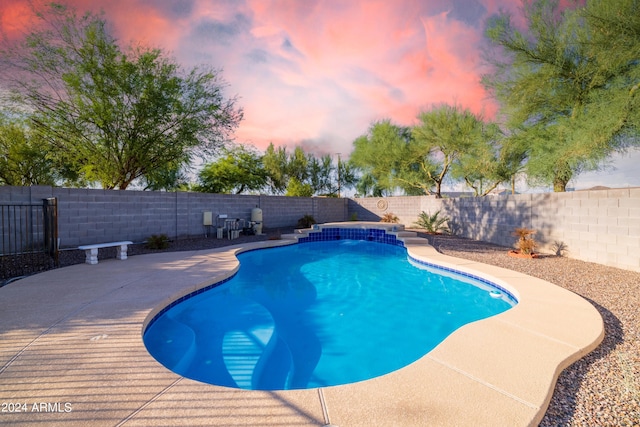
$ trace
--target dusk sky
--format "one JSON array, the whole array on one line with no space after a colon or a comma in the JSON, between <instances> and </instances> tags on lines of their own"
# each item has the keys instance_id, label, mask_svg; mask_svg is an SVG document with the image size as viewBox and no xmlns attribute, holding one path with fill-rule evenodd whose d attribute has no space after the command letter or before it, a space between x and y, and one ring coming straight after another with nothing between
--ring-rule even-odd
<instances>
[{"instance_id":1,"label":"dusk sky","mask_svg":"<svg viewBox=\"0 0 640 427\"><path fill-rule=\"evenodd\" d=\"M386 117L399 124L412 125L421 109L440 103L457 104L493 120L497 107L478 81L484 70L481 59L484 20L501 9L511 11L518 21L520 2L512 0L336 0L330 1L292 0L74 0L67 3L84 10L89 4L94 11L104 10L107 20L113 24L116 37L124 44L135 42L164 49L186 67L207 64L222 68L228 96L238 95L238 103L244 110L244 118L235 134L236 142L251 144L263 151L270 142L292 148L298 145L318 155L341 153L343 160L349 156L354 139L366 132L372 122ZM640 150L614 161L615 170L580 176L571 186L584 189L598 184L616 187L640 186ZM27 0L3 0L0 4L0 28L12 38L28 30L30 13Z\"/></svg>"}]
</instances>

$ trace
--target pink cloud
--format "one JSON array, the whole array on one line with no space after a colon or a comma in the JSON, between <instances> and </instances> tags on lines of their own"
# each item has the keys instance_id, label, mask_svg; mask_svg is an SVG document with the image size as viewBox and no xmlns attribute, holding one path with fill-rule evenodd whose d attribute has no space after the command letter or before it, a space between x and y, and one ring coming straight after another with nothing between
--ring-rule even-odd
<instances>
[{"instance_id":1,"label":"pink cloud","mask_svg":"<svg viewBox=\"0 0 640 427\"><path fill-rule=\"evenodd\" d=\"M20 37L25 29L32 25L33 20L31 11L29 5L25 3L13 2L6 2L0 6L0 35L8 37L10 39Z\"/></svg>"},{"instance_id":2,"label":"pink cloud","mask_svg":"<svg viewBox=\"0 0 640 427\"><path fill-rule=\"evenodd\" d=\"M445 0L429 2L410 0L400 3L385 0L349 2L338 1L312 2L249 0L246 4L196 1L190 13L177 17L169 14L154 2L119 0L92 2L91 7L104 9L107 19L113 23L118 38L126 43L133 40L168 50L182 62L191 65L209 61L224 68L223 77L229 84L228 95L238 94L246 116L236 134L238 142L248 141L263 149L271 140L292 146L303 140L317 140L329 145L326 149L349 153L353 139L365 131L373 120L388 118L404 124L412 124L420 109L436 103L454 103L491 116L496 109L479 83L479 64L478 46L482 30L454 19L444 11L434 15L433 10L446 10L449 2ZM239 13L245 15L249 23L247 28L224 43L214 37L194 40L193 31L204 22L231 23ZM485 0L484 4L489 14L511 2ZM85 1L72 0L80 8L89 7ZM19 0L11 4L24 5L26 0Z\"/></svg>"},{"instance_id":3,"label":"pink cloud","mask_svg":"<svg viewBox=\"0 0 640 427\"><path fill-rule=\"evenodd\" d=\"M236 141L252 143L262 150L271 142L278 145L314 147L320 153L341 152L344 159L352 149L352 141L367 130L371 122L384 118L406 125L414 123L420 110L436 103L454 103L492 119L497 108L479 82L483 70L480 55L484 19L502 10L510 11L517 26L524 26L520 3L509 0L375 0L345 1L248 0L244 2L148 0L66 0L82 12L91 7L96 12L103 9L117 36L125 45L132 41L165 49L187 68L202 63L224 68L222 77L230 84L224 91L230 96L240 95L239 104L244 108L245 118L236 132ZM11 39L27 33L33 21L30 17L29 0L1 0L0 5L0 30ZM560 0L561 8L573 7L573 0ZM176 14L175 5L182 5L185 9ZM33 0L40 4L50 0Z\"/></svg>"}]
</instances>

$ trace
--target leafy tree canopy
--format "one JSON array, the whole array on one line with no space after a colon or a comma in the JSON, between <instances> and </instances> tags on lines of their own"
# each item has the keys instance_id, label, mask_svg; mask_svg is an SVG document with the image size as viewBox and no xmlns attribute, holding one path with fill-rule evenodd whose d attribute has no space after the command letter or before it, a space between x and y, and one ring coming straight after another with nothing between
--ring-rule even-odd
<instances>
[{"instance_id":1,"label":"leafy tree canopy","mask_svg":"<svg viewBox=\"0 0 640 427\"><path fill-rule=\"evenodd\" d=\"M565 191L567 183L582 171L598 169L613 152L623 152L631 146L638 145L638 118L640 73L638 63L640 56L640 4L633 0L592 0L581 6L559 12L557 0L537 0L523 3L527 28L523 31L516 27L507 13L502 13L488 20L486 34L496 49L487 59L494 67L493 73L483 76L483 82L499 101L508 126L526 140L526 171L530 179L537 182L553 184L555 191Z\"/></svg>"},{"instance_id":2,"label":"leafy tree canopy","mask_svg":"<svg viewBox=\"0 0 640 427\"><path fill-rule=\"evenodd\" d=\"M262 162L262 156L253 149L243 145L237 145L232 148L225 150L225 155L215 162L205 165L199 174L199 185L194 188L198 191L217 193L230 193L239 194L249 191L258 191L264 188L267 183L267 175Z\"/></svg>"},{"instance_id":3,"label":"leafy tree canopy","mask_svg":"<svg viewBox=\"0 0 640 427\"><path fill-rule=\"evenodd\" d=\"M54 185L59 177L55 174L54 162L50 157L45 143L38 136L33 134L24 123L16 119L12 120L0 118L0 185L24 186L37 185Z\"/></svg>"},{"instance_id":4,"label":"leafy tree canopy","mask_svg":"<svg viewBox=\"0 0 640 427\"><path fill-rule=\"evenodd\" d=\"M441 197L441 188L446 177L452 174L452 170L456 173L457 177L462 178L473 187L473 182L490 178L493 182L491 187L495 187L505 179L495 174L489 177L489 163L492 169L497 161L498 154L491 142L500 135L497 126L492 124L485 124L483 120L468 110L462 110L459 106L442 105L435 106L430 110L421 112L418 117L421 123L414 127L412 131L414 142L411 146L409 159L414 159L421 165L431 165L431 169L423 168L428 177L429 182L435 186L435 197Z\"/></svg>"},{"instance_id":5,"label":"leafy tree canopy","mask_svg":"<svg viewBox=\"0 0 640 427\"><path fill-rule=\"evenodd\" d=\"M267 183L269 191L273 194L283 194L287 188L288 178L288 171L287 167L288 163L288 155L285 147L275 147L273 143L270 143L263 157L263 163L267 176Z\"/></svg>"},{"instance_id":6,"label":"leafy tree canopy","mask_svg":"<svg viewBox=\"0 0 640 427\"><path fill-rule=\"evenodd\" d=\"M367 134L356 139L350 162L362 171L363 175L358 188L362 194L382 195L400 187L407 195L432 194L441 198L441 188L445 179L462 180L475 190L476 195L484 195L501 183L509 180L521 159L508 154L501 144L502 136L496 124L486 123L472 113L457 106L438 105L419 114L419 123L411 128L397 126L386 120L374 123Z\"/></svg>"},{"instance_id":7,"label":"leafy tree canopy","mask_svg":"<svg viewBox=\"0 0 640 427\"><path fill-rule=\"evenodd\" d=\"M33 110L32 128L50 145L50 152L75 168L67 177L100 183L103 187L125 189L135 180L144 177L149 185L167 186L163 182L182 167L190 164L195 157L213 153L224 143L242 118L242 112L235 108L235 99L226 99L223 94L224 85L217 70L205 68L195 68L185 71L161 50L138 46L122 48L108 31L108 24L102 16L89 13L79 17L73 9L54 3L45 10L37 11L42 25L19 44L0 52L0 60L7 71L2 74Z\"/></svg>"},{"instance_id":8,"label":"leafy tree canopy","mask_svg":"<svg viewBox=\"0 0 640 427\"><path fill-rule=\"evenodd\" d=\"M285 147L276 147L271 143L263 155L263 163L267 176L267 188L274 194L281 194L292 195L291 185L295 190L295 194L300 194L299 187L304 186L303 194L307 194L310 188L311 195L336 196L339 190L339 186L344 189L353 187L357 180L354 170L348 163L338 161L336 166L330 154L318 157L311 153L307 153L300 147L296 147L292 153L288 153ZM292 179L296 180L292 185Z\"/></svg>"},{"instance_id":9,"label":"leafy tree canopy","mask_svg":"<svg viewBox=\"0 0 640 427\"><path fill-rule=\"evenodd\" d=\"M291 177L288 183L286 192L285 196L298 197L309 197L313 196L313 190L310 184L302 183L295 177Z\"/></svg>"},{"instance_id":10,"label":"leafy tree canopy","mask_svg":"<svg viewBox=\"0 0 640 427\"><path fill-rule=\"evenodd\" d=\"M430 194L430 183L426 182L429 178L424 169L432 169L433 165L414 165L414 170L408 170L405 161L408 155L409 145L411 141L411 129L393 124L390 120L386 119L372 123L370 127L368 133L357 138L353 143L354 149L350 157L350 164L362 172L365 180L361 187L365 195L370 189L374 194L391 193L398 187L409 187L405 180L418 177L411 182L424 183L422 194ZM411 173L414 177L408 177Z\"/></svg>"}]
</instances>

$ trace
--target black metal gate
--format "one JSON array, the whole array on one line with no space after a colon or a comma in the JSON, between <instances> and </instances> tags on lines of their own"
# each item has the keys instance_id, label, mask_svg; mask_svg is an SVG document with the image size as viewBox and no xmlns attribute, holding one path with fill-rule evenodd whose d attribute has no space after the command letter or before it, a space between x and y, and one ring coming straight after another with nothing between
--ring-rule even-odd
<instances>
[{"instance_id":1,"label":"black metal gate","mask_svg":"<svg viewBox=\"0 0 640 427\"><path fill-rule=\"evenodd\" d=\"M57 198L47 198L40 203L10 204L0 204L0 285L9 279L49 269L58 266L58 231Z\"/></svg>"}]
</instances>

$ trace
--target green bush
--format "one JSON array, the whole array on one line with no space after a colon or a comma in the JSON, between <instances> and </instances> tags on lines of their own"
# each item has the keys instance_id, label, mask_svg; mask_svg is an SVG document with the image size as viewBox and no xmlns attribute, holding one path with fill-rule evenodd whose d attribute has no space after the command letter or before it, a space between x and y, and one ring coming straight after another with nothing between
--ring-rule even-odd
<instances>
[{"instance_id":1,"label":"green bush","mask_svg":"<svg viewBox=\"0 0 640 427\"><path fill-rule=\"evenodd\" d=\"M297 227L300 228L309 228L314 224L316 224L316 222L312 215L307 214L298 220Z\"/></svg>"},{"instance_id":2,"label":"green bush","mask_svg":"<svg viewBox=\"0 0 640 427\"><path fill-rule=\"evenodd\" d=\"M146 241L146 246L148 249L152 249L156 250L165 249L169 247L169 240L168 236L164 234L157 235L153 234Z\"/></svg>"}]
</instances>

